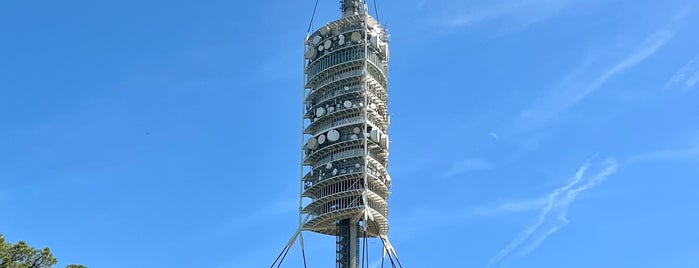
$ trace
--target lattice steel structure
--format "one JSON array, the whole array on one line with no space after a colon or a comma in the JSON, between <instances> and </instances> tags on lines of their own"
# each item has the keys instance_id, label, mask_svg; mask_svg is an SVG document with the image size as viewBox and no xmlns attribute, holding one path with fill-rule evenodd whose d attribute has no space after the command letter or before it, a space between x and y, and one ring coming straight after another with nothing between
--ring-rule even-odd
<instances>
[{"instance_id":1,"label":"lattice steel structure","mask_svg":"<svg viewBox=\"0 0 699 268\"><path fill-rule=\"evenodd\" d=\"M389 150L389 123L387 85L388 62L389 56L387 34L378 21L368 14L364 1L354 0L340 0L342 17L321 27L317 31L308 34L305 43L302 139L302 150L299 229L290 242L290 245L300 233L303 249L303 231L311 231L336 237L336 268L358 268L360 263L360 239L380 238L384 246L384 254L393 257L395 253L387 238L389 228L387 201L392 180L387 171Z\"/></svg>"},{"instance_id":2,"label":"lattice steel structure","mask_svg":"<svg viewBox=\"0 0 699 268\"><path fill-rule=\"evenodd\" d=\"M385 236L388 232L388 198L391 179L387 171L389 142L388 127L390 119L387 109L387 89L388 36L379 23L365 11L362 1L344 0L341 4L342 18L323 26L306 40L304 106L306 110L304 117L304 134L308 135L304 148L304 169L302 197L312 200L300 213L311 216L302 229L337 236L337 268L359 267L359 238L364 236L371 237Z\"/></svg>"}]
</instances>

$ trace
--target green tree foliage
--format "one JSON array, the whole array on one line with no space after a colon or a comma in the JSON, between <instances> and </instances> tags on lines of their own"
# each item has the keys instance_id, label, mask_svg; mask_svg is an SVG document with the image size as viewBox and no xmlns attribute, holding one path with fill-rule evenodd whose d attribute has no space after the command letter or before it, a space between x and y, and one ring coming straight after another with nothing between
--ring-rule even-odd
<instances>
[{"instance_id":1,"label":"green tree foliage","mask_svg":"<svg viewBox=\"0 0 699 268\"><path fill-rule=\"evenodd\" d=\"M36 249L28 245L23 241L21 241L16 244L6 242L2 234L0 234L0 268L52 268L57 262L56 258L53 256L48 247L41 249ZM65 267L67 268L88 268L84 266L71 264Z\"/></svg>"}]
</instances>

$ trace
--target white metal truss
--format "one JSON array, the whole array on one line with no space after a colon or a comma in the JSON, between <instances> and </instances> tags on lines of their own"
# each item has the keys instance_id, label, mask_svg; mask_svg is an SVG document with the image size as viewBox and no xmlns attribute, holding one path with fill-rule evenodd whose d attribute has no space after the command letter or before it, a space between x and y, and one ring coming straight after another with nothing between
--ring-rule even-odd
<instances>
[{"instance_id":1,"label":"white metal truss","mask_svg":"<svg viewBox=\"0 0 699 268\"><path fill-rule=\"evenodd\" d=\"M321 27L316 31L307 35L304 45L304 71L301 152L299 207L299 227L286 246L283 256L299 237L303 253L303 231L309 231L338 237L338 267L358 268L358 261L340 261L345 253L356 259L359 247L359 238L379 238L383 245L383 256L397 259L396 253L388 240L388 201L391 179L387 171L389 150L389 125L387 83L389 53L388 48L388 35L378 21L368 14L364 0L341 0L342 18Z\"/></svg>"}]
</instances>

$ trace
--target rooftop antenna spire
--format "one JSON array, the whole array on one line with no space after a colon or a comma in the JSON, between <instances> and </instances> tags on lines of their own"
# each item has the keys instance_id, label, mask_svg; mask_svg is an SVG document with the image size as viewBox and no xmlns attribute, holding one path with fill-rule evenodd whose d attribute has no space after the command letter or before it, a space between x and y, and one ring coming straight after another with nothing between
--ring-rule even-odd
<instances>
[{"instance_id":1,"label":"rooftop antenna spire","mask_svg":"<svg viewBox=\"0 0 699 268\"><path fill-rule=\"evenodd\" d=\"M360 14L362 9L362 6L364 1L362 0L341 0L341 10L343 14L343 18L351 16Z\"/></svg>"}]
</instances>

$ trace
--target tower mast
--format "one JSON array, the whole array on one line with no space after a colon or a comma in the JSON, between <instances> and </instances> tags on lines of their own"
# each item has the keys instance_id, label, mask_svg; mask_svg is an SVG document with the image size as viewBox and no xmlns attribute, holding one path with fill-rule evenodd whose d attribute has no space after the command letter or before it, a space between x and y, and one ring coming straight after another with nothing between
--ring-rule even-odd
<instances>
[{"instance_id":1,"label":"tower mast","mask_svg":"<svg viewBox=\"0 0 699 268\"><path fill-rule=\"evenodd\" d=\"M303 232L308 231L333 236L336 240L335 255L337 268L351 268L368 267L368 260L359 252L368 253L367 239L380 239L383 246L382 254L387 255L394 267L397 256L388 239L388 201L391 178L388 173L389 125L387 82L389 53L388 46L388 36L378 21L369 15L363 0L340 0L341 18L325 25L307 36L305 44L302 132L302 142L299 228L275 262L281 264L293 242L299 237L303 253Z\"/></svg>"},{"instance_id":2,"label":"tower mast","mask_svg":"<svg viewBox=\"0 0 699 268\"><path fill-rule=\"evenodd\" d=\"M388 231L388 207L387 202L391 180L386 169L388 165L388 130L387 91L388 37L381 25L367 13L363 0L340 0L341 19L323 26L310 36L306 43L305 86L305 138L303 167L305 174L302 179L303 187L301 198L308 201L300 213L309 216L309 220L302 225L302 230L336 236L336 268L357 268L360 264L360 238L379 238L385 241Z\"/></svg>"},{"instance_id":3,"label":"tower mast","mask_svg":"<svg viewBox=\"0 0 699 268\"><path fill-rule=\"evenodd\" d=\"M343 18L351 16L360 14L361 10L362 10L363 2L362 0L341 0L341 9Z\"/></svg>"}]
</instances>

